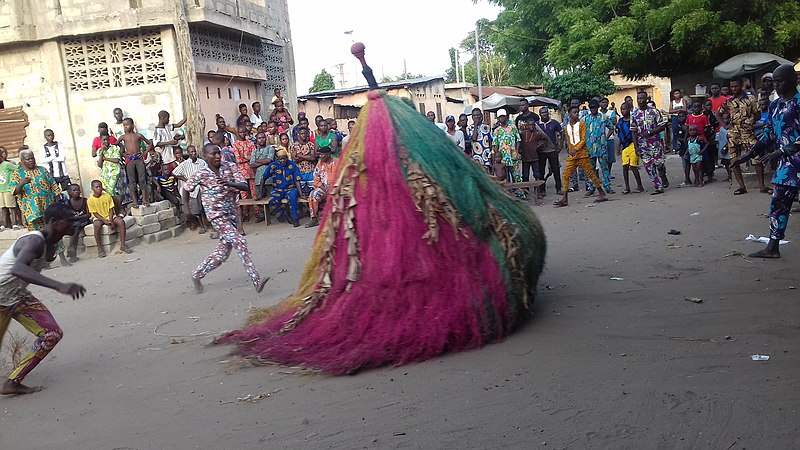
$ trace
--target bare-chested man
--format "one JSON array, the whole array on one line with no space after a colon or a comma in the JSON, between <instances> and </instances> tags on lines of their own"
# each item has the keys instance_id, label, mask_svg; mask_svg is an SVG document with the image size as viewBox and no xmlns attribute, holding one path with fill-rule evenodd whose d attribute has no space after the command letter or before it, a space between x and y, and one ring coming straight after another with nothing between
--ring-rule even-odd
<instances>
[{"instance_id":1,"label":"bare-chested man","mask_svg":"<svg viewBox=\"0 0 800 450\"><path fill-rule=\"evenodd\" d=\"M133 203L133 208L138 208L139 204L139 199L137 191L137 185L142 195L142 202L145 206L149 206L149 198L148 187L146 179L146 170L141 146L144 141L148 150L153 148L154 143L135 130L133 118L125 118L123 122L125 133L118 139L124 152L125 168L128 180L128 186Z\"/></svg>"}]
</instances>

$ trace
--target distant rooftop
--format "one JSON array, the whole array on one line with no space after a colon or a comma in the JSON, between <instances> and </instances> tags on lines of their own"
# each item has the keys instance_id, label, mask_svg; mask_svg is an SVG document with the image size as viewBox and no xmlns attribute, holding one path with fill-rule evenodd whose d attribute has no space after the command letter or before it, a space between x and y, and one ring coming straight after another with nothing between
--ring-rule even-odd
<instances>
[{"instance_id":1,"label":"distant rooftop","mask_svg":"<svg viewBox=\"0 0 800 450\"><path fill-rule=\"evenodd\" d=\"M315 92L304 95L298 96L298 100L329 98L368 91L370 88L365 85L364 86L360 86ZM434 76L432 77L428 77L409 79L383 83L379 83L379 88L384 89L394 89L409 86L423 84L438 80L444 80L445 76Z\"/></svg>"}]
</instances>

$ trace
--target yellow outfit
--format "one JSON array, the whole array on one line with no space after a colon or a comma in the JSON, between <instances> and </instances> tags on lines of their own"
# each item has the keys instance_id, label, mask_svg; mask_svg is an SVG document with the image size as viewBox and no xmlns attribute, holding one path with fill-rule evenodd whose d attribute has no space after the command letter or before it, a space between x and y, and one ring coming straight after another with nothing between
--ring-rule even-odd
<instances>
[{"instance_id":1,"label":"yellow outfit","mask_svg":"<svg viewBox=\"0 0 800 450\"><path fill-rule=\"evenodd\" d=\"M631 167L638 167L639 163L639 157L635 151L635 147L633 143L632 143L621 152L622 159L622 164L627 165Z\"/></svg>"},{"instance_id":2,"label":"yellow outfit","mask_svg":"<svg viewBox=\"0 0 800 450\"><path fill-rule=\"evenodd\" d=\"M97 213L97 215L107 220L111 221L111 209L115 207L114 202L111 196L104 191L99 198L92 195L87 199L87 203L88 209L91 214Z\"/></svg>"}]
</instances>

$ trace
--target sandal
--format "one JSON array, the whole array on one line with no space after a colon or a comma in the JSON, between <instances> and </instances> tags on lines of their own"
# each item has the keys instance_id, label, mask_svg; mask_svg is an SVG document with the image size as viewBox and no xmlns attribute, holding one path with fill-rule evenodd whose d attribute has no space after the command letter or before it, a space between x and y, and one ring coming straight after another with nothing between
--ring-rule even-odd
<instances>
[{"instance_id":1,"label":"sandal","mask_svg":"<svg viewBox=\"0 0 800 450\"><path fill-rule=\"evenodd\" d=\"M594 200L594 203L600 203L608 201L608 198L606 197L601 197Z\"/></svg>"},{"instance_id":2,"label":"sandal","mask_svg":"<svg viewBox=\"0 0 800 450\"><path fill-rule=\"evenodd\" d=\"M740 189L735 190L733 194L735 195L739 195L746 194L747 192L747 190L743 188L738 188Z\"/></svg>"},{"instance_id":3,"label":"sandal","mask_svg":"<svg viewBox=\"0 0 800 450\"><path fill-rule=\"evenodd\" d=\"M622 192L623 195L628 194L632 191L629 189L624 189Z\"/></svg>"},{"instance_id":4,"label":"sandal","mask_svg":"<svg viewBox=\"0 0 800 450\"><path fill-rule=\"evenodd\" d=\"M661 189L658 189L656 190L649 195L657 195L662 194L665 192Z\"/></svg>"},{"instance_id":5,"label":"sandal","mask_svg":"<svg viewBox=\"0 0 800 450\"><path fill-rule=\"evenodd\" d=\"M556 207L564 207L568 206L568 203L567 203L562 200L557 200L552 204Z\"/></svg>"},{"instance_id":6,"label":"sandal","mask_svg":"<svg viewBox=\"0 0 800 450\"><path fill-rule=\"evenodd\" d=\"M773 190L770 188L765 188L760 190L761 193L770 194L770 195L773 194Z\"/></svg>"}]
</instances>

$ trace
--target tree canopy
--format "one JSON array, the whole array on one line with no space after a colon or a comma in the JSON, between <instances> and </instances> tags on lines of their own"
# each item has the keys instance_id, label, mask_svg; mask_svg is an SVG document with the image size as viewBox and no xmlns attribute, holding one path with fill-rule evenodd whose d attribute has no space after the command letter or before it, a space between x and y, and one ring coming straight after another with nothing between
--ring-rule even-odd
<instances>
[{"instance_id":1,"label":"tree canopy","mask_svg":"<svg viewBox=\"0 0 800 450\"><path fill-rule=\"evenodd\" d=\"M541 80L548 72L579 69L605 73L613 71L635 78L650 75L669 76L707 70L730 57L743 52L758 51L769 52L794 61L800 54L800 2L792 0L562 0L557 2L548 0L491 0L505 8L494 21L486 22L487 38L495 51L503 56L508 64L512 79Z\"/></svg>"},{"instance_id":2,"label":"tree canopy","mask_svg":"<svg viewBox=\"0 0 800 450\"><path fill-rule=\"evenodd\" d=\"M544 84L547 96L561 101L562 105L567 106L571 99L577 99L584 102L595 96L599 96L610 95L616 91L615 85L607 75L599 74L589 71L576 70L571 72L564 73L559 76L546 80Z\"/></svg>"},{"instance_id":3,"label":"tree canopy","mask_svg":"<svg viewBox=\"0 0 800 450\"><path fill-rule=\"evenodd\" d=\"M312 85L309 90L309 93L313 93L322 91L331 90L335 89L335 85L333 77L326 69L322 69L320 73L315 76L313 80Z\"/></svg>"}]
</instances>

